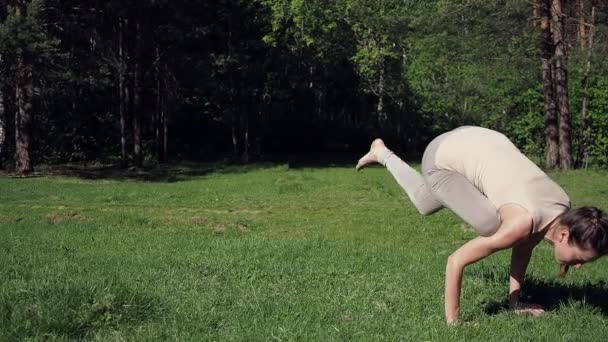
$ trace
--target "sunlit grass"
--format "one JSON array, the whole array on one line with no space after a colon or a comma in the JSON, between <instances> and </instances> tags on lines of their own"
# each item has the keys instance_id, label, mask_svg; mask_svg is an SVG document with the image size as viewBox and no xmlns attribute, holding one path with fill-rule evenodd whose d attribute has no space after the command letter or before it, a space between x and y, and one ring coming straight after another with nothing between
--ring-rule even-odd
<instances>
[{"instance_id":1,"label":"sunlit grass","mask_svg":"<svg viewBox=\"0 0 608 342\"><path fill-rule=\"evenodd\" d=\"M421 217L386 171L375 167L358 173L349 168L290 168L286 165L261 165L245 168L235 167L159 177L114 177L99 179L60 176L19 179L0 175L0 340L42 339L153 340L469 340L604 340L608 333L608 262L601 260L573 272L564 280L555 279L556 268L549 245L541 244L531 262L525 298L548 305L549 313L538 318L516 316L503 308L508 288L508 252L499 253L467 269L461 311L463 319L471 324L449 329L443 319L443 281L446 256L474 235L447 209L429 217ZM570 194L575 205L595 205L608 210L608 171L576 171L552 175Z\"/></svg>"}]
</instances>

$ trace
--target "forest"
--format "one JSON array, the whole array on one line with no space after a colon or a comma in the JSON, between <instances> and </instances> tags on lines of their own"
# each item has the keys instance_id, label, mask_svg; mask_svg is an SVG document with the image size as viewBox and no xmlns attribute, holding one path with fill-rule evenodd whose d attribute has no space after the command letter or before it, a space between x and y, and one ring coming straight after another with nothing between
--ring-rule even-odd
<instances>
[{"instance_id":1,"label":"forest","mask_svg":"<svg viewBox=\"0 0 608 342\"><path fill-rule=\"evenodd\" d=\"M0 0L0 167L18 174L32 173L39 164L104 162L127 167L144 167L182 160L205 161L229 159L244 164L282 155L363 153L373 137L382 137L396 150L411 156L419 155L434 136L459 125L479 125L503 132L524 152L546 169L608 167L608 0L426 0L136 0L132 1Z\"/></svg>"}]
</instances>

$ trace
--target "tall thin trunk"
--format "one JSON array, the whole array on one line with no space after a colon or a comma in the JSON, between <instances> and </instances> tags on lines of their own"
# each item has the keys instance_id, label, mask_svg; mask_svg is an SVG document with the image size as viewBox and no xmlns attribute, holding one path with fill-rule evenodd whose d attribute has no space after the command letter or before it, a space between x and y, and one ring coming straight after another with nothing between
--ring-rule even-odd
<instances>
[{"instance_id":1,"label":"tall thin trunk","mask_svg":"<svg viewBox=\"0 0 608 342\"><path fill-rule=\"evenodd\" d=\"M157 159L159 163L164 163L162 156L161 126L162 124L162 114L163 110L162 105L162 85L161 78L162 80L161 69L161 62L160 47L157 41L156 50L156 59L155 63L156 81L156 110L153 122L155 142L155 150Z\"/></svg>"},{"instance_id":2,"label":"tall thin trunk","mask_svg":"<svg viewBox=\"0 0 608 342\"><path fill-rule=\"evenodd\" d=\"M33 165L31 159L31 139L32 111L32 105L31 101L33 96L32 71L31 66L25 64L22 58L18 58L18 70L15 95L16 112L15 119L16 159L16 172L19 174L26 174L33 171Z\"/></svg>"},{"instance_id":3,"label":"tall thin trunk","mask_svg":"<svg viewBox=\"0 0 608 342\"><path fill-rule=\"evenodd\" d=\"M533 9L532 17L535 19L531 21L532 27L535 27L540 24L538 18L541 18L542 21L541 14L542 11L540 9L541 6L537 0L534 4L533 2L532 10ZM541 0L541 2L543 1L545 0Z\"/></svg>"},{"instance_id":4,"label":"tall thin trunk","mask_svg":"<svg viewBox=\"0 0 608 342\"><path fill-rule=\"evenodd\" d=\"M553 70L551 61L553 54L553 42L551 33L550 16L551 0L541 0L539 8L541 19L540 25L542 34L542 41L541 45L542 51L542 70L544 98L545 122L545 138L546 144L545 149L546 167L550 168L554 168L558 165L559 159L559 145L558 124L555 98L553 88Z\"/></svg>"},{"instance_id":5,"label":"tall thin trunk","mask_svg":"<svg viewBox=\"0 0 608 342\"><path fill-rule=\"evenodd\" d=\"M564 24L562 6L562 0L552 0L553 4L552 9L552 22L554 26L553 33L553 40L555 48L555 79L556 99L559 121L559 160L561 169L567 170L573 168L573 162L571 138L571 117L569 107L567 64L564 37Z\"/></svg>"},{"instance_id":6,"label":"tall thin trunk","mask_svg":"<svg viewBox=\"0 0 608 342\"><path fill-rule=\"evenodd\" d=\"M264 113L266 106L262 99L257 106L257 115L258 119L257 120L256 128L254 152L259 159L262 155L262 149L264 130L265 122Z\"/></svg>"},{"instance_id":7,"label":"tall thin trunk","mask_svg":"<svg viewBox=\"0 0 608 342\"><path fill-rule=\"evenodd\" d=\"M229 108L231 117L231 133L233 152L233 157L238 159L239 153L239 114L240 116L238 104L240 101L240 93L237 89L235 79L235 69L236 67L232 58L234 50L233 41L233 30L232 17L228 16L228 37L227 42L228 54L227 58L229 62L227 74L228 73L230 92L229 90L230 102Z\"/></svg>"},{"instance_id":8,"label":"tall thin trunk","mask_svg":"<svg viewBox=\"0 0 608 342\"><path fill-rule=\"evenodd\" d=\"M317 117L321 119L324 113L325 105L326 90L327 88L326 86L322 86L321 88L320 86L316 93L317 110Z\"/></svg>"},{"instance_id":9,"label":"tall thin trunk","mask_svg":"<svg viewBox=\"0 0 608 342\"><path fill-rule=\"evenodd\" d=\"M378 100L377 107L378 123L380 128L383 127L386 120L386 114L384 108L384 94L385 82L384 67L382 66L380 70L380 74L378 82Z\"/></svg>"},{"instance_id":10,"label":"tall thin trunk","mask_svg":"<svg viewBox=\"0 0 608 342\"><path fill-rule=\"evenodd\" d=\"M124 31L125 27L124 18L119 17L118 38L119 69L119 85L118 89L119 95L119 106L120 128L121 152L121 163L124 168L127 164L127 152L126 129L126 109L125 78L126 60L124 50Z\"/></svg>"},{"instance_id":11,"label":"tall thin trunk","mask_svg":"<svg viewBox=\"0 0 608 342\"><path fill-rule=\"evenodd\" d=\"M236 113L234 113L234 108L233 110L231 124L232 146L233 144L233 154L236 158L239 154L239 150L238 129L238 122Z\"/></svg>"},{"instance_id":12,"label":"tall thin trunk","mask_svg":"<svg viewBox=\"0 0 608 342\"><path fill-rule=\"evenodd\" d=\"M585 47L585 39L587 28L586 30L585 20L585 16L584 12L585 8L585 0L577 0L577 13L579 22L578 23L578 38L580 45L580 47L584 49Z\"/></svg>"},{"instance_id":13,"label":"tall thin trunk","mask_svg":"<svg viewBox=\"0 0 608 342\"><path fill-rule=\"evenodd\" d=\"M139 18L137 18L135 24L135 36L133 74L133 113L132 117L133 131L133 145L134 149L133 160L136 166L141 167L143 162L141 139L141 117L140 82L141 36L141 30Z\"/></svg>"},{"instance_id":14,"label":"tall thin trunk","mask_svg":"<svg viewBox=\"0 0 608 342\"><path fill-rule=\"evenodd\" d=\"M162 100L163 106L162 116L161 118L163 130L162 134L163 146L163 162L169 162L168 139L168 123L171 116L171 112L170 109L173 108L174 102L173 96L175 93L176 81L173 75L169 73L168 63L164 62L163 65L163 80L164 88ZM169 84L171 84L172 88L169 88Z\"/></svg>"},{"instance_id":15,"label":"tall thin trunk","mask_svg":"<svg viewBox=\"0 0 608 342\"><path fill-rule=\"evenodd\" d=\"M319 116L315 117L314 115L319 113L313 108L318 108L316 101L316 96L314 77L314 66L310 65L308 69L309 82L308 83L309 93L313 99L312 100L312 105L313 109L311 112L313 115L313 120L315 119L319 119Z\"/></svg>"},{"instance_id":16,"label":"tall thin trunk","mask_svg":"<svg viewBox=\"0 0 608 342\"><path fill-rule=\"evenodd\" d=\"M250 159L250 152L249 148L250 142L249 110L252 108L249 106L245 109L245 113L240 113L243 121L243 152L241 156L241 160L245 163L248 163ZM242 110L243 106L239 106Z\"/></svg>"},{"instance_id":17,"label":"tall thin trunk","mask_svg":"<svg viewBox=\"0 0 608 342\"><path fill-rule=\"evenodd\" d=\"M16 108L15 115L15 131L16 153L16 172L19 174L27 174L33 171L33 166L31 158L31 136L32 114L33 80L33 72L32 67L24 58L21 54L18 54L16 63L17 67L15 87L15 104ZM25 0L17 0L15 9L17 18L21 19L27 15L26 11L27 5Z\"/></svg>"},{"instance_id":18,"label":"tall thin trunk","mask_svg":"<svg viewBox=\"0 0 608 342\"><path fill-rule=\"evenodd\" d=\"M2 161L4 157L4 146L6 138L6 118L5 114L4 95L4 88L0 83L0 168L2 168ZM0 60L3 58L0 54Z\"/></svg>"},{"instance_id":19,"label":"tall thin trunk","mask_svg":"<svg viewBox=\"0 0 608 342\"><path fill-rule=\"evenodd\" d=\"M591 67L591 59L592 55L595 19L595 6L592 6L591 12L589 36L587 45L587 50L585 68L583 78L583 95L581 113L581 141L579 145L579 152L577 158L579 166L584 165L586 169L588 162L588 149L590 142L590 135L591 135L589 122L588 111L589 85L589 75Z\"/></svg>"},{"instance_id":20,"label":"tall thin trunk","mask_svg":"<svg viewBox=\"0 0 608 342\"><path fill-rule=\"evenodd\" d=\"M168 120L170 116L169 108L168 103L168 96L165 96L163 102L163 108L162 115L161 119L163 128L162 139L163 143L162 160L163 162L167 162L169 158L168 157ZM165 65L165 70L167 69Z\"/></svg>"},{"instance_id":21,"label":"tall thin trunk","mask_svg":"<svg viewBox=\"0 0 608 342\"><path fill-rule=\"evenodd\" d=\"M132 82L133 82L132 75L132 67L131 63L132 55L131 57L128 47L130 43L126 42L124 51L125 57L125 81L123 90L124 94L124 106L125 110L124 121L124 127L126 146L126 150L127 156L126 160L128 165L130 160L132 160L132 124L129 123L132 122L133 105L133 101Z\"/></svg>"}]
</instances>

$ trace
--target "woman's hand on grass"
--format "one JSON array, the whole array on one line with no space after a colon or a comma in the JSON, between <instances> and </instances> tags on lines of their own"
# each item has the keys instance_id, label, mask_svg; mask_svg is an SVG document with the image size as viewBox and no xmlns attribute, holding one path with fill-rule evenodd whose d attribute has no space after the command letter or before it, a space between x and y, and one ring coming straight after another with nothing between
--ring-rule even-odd
<instances>
[{"instance_id":1,"label":"woman's hand on grass","mask_svg":"<svg viewBox=\"0 0 608 342\"><path fill-rule=\"evenodd\" d=\"M519 303L517 303L511 307L516 314L526 315L539 316L543 314L545 312L542 306L537 304Z\"/></svg>"},{"instance_id":2,"label":"woman's hand on grass","mask_svg":"<svg viewBox=\"0 0 608 342\"><path fill-rule=\"evenodd\" d=\"M461 326L462 327L479 327L479 323L478 322L466 321L461 321L457 319L456 319L449 321L448 319L447 324L447 325L451 327Z\"/></svg>"}]
</instances>

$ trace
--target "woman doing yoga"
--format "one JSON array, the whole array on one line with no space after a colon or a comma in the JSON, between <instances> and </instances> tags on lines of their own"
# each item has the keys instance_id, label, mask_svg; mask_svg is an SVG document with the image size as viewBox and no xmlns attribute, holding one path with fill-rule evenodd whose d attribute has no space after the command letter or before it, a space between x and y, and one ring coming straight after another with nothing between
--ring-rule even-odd
<instances>
[{"instance_id":1,"label":"woman doing yoga","mask_svg":"<svg viewBox=\"0 0 608 342\"><path fill-rule=\"evenodd\" d=\"M358 161L357 171L373 163L380 163L387 168L422 215L428 215L447 207L476 230L479 236L466 243L448 257L446 269L445 298L445 314L448 325L457 322L463 273L464 268L500 250L512 248L510 275L510 305L516 312L537 315L543 312L541 306L521 303L519 299L522 282L534 247L543 240L553 245L555 257L560 266L560 274L564 276L570 266L578 267L608 253L608 215L598 208L590 207L571 209L569 197L564 190L523 154L516 147L509 139L499 132L479 127L465 126L443 134L436 138L427 146L422 159L422 174L417 172L388 149L380 138L373 141L369 152Z\"/></svg>"}]
</instances>

